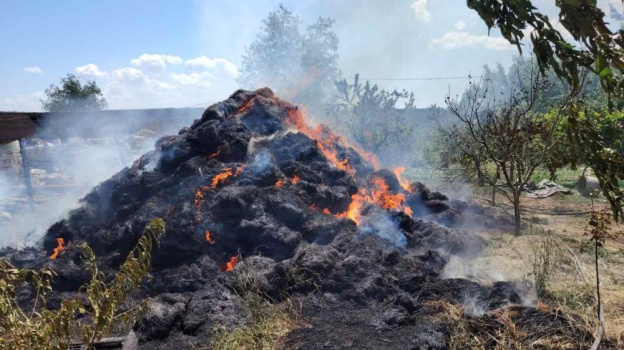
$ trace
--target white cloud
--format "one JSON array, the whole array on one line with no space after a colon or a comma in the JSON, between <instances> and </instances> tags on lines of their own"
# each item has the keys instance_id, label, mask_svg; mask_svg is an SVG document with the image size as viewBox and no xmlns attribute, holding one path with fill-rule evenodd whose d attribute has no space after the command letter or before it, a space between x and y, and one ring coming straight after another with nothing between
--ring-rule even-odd
<instances>
[{"instance_id":1,"label":"white cloud","mask_svg":"<svg viewBox=\"0 0 624 350\"><path fill-rule=\"evenodd\" d=\"M200 56L195 58L187 60L185 63L186 66L193 67L201 67L209 69L219 68L224 70L224 71L232 76L238 76L238 68L235 64L224 58L216 58L212 59L208 57L204 56Z\"/></svg>"},{"instance_id":2,"label":"white cloud","mask_svg":"<svg viewBox=\"0 0 624 350\"><path fill-rule=\"evenodd\" d=\"M108 72L100 70L100 68L96 65L92 63L82 66L78 66L80 67L75 68L76 73L82 76L88 76L95 77L99 78L108 77Z\"/></svg>"},{"instance_id":3,"label":"white cloud","mask_svg":"<svg viewBox=\"0 0 624 350\"><path fill-rule=\"evenodd\" d=\"M464 29L466 27L466 23L462 20L459 20L461 21L455 23L454 26L455 29L460 30Z\"/></svg>"},{"instance_id":4,"label":"white cloud","mask_svg":"<svg viewBox=\"0 0 624 350\"><path fill-rule=\"evenodd\" d=\"M217 102L226 98L239 87L235 80L238 73L238 66L225 58L212 58L201 56L185 60L181 57L168 55L157 55L145 54L130 61L131 65L114 67L106 71L102 70L96 63L91 63L75 68L75 72L81 76L99 78L98 83L111 109L177 107L184 107ZM0 110L41 110L41 104L39 100L46 97L41 91L34 94L0 98Z\"/></svg>"},{"instance_id":5,"label":"white cloud","mask_svg":"<svg viewBox=\"0 0 624 350\"><path fill-rule=\"evenodd\" d=\"M42 107L41 100L45 99L45 93L42 91L38 91L31 94L27 94L4 98L0 98L0 111L19 111L24 112L41 111Z\"/></svg>"},{"instance_id":6,"label":"white cloud","mask_svg":"<svg viewBox=\"0 0 624 350\"><path fill-rule=\"evenodd\" d=\"M168 65L178 65L183 63L183 59L178 56L158 54L143 54L139 57L131 60L132 65L139 67L149 67L163 69Z\"/></svg>"},{"instance_id":7,"label":"white cloud","mask_svg":"<svg viewBox=\"0 0 624 350\"><path fill-rule=\"evenodd\" d=\"M432 39L430 44L440 45L445 49L454 49L464 47L481 46L493 50L500 50L513 49L514 47L505 39L501 37L493 37L485 35L476 35L465 32L457 32L453 31L445 34L441 37Z\"/></svg>"},{"instance_id":8,"label":"white cloud","mask_svg":"<svg viewBox=\"0 0 624 350\"><path fill-rule=\"evenodd\" d=\"M31 66L27 67L24 67L23 70L24 72L33 73L41 75L43 74L43 72L41 68L37 66Z\"/></svg>"},{"instance_id":9,"label":"white cloud","mask_svg":"<svg viewBox=\"0 0 624 350\"><path fill-rule=\"evenodd\" d=\"M191 85L203 86L206 87L210 85L210 80L215 77L207 72L195 72L188 74L182 73L178 74L173 72L170 77L173 82L186 86Z\"/></svg>"},{"instance_id":10,"label":"white cloud","mask_svg":"<svg viewBox=\"0 0 624 350\"><path fill-rule=\"evenodd\" d=\"M430 19L430 14L427 9L427 0L415 0L410 6L414 12L417 18L428 22Z\"/></svg>"},{"instance_id":11,"label":"white cloud","mask_svg":"<svg viewBox=\"0 0 624 350\"><path fill-rule=\"evenodd\" d=\"M145 77L141 70L131 67L127 67L125 68L118 69L112 71L112 78L115 80L131 80L129 81L143 80Z\"/></svg>"}]
</instances>

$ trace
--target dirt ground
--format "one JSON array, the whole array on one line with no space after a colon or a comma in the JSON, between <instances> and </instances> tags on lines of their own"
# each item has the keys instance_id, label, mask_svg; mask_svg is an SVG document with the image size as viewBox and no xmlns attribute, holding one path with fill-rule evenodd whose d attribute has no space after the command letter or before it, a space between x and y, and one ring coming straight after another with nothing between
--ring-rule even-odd
<instances>
[{"instance_id":1,"label":"dirt ground","mask_svg":"<svg viewBox=\"0 0 624 350\"><path fill-rule=\"evenodd\" d=\"M490 213L482 220L476 220L471 229L490 243L482 256L471 259L459 259L450 264L446 272L451 277L469 277L486 283L501 280L511 281L525 289L524 299L527 303L539 306L543 303L578 313L589 319L595 318L595 279L594 248L585 234L588 224L588 212L591 208L591 201L575 193L569 195L557 194L549 198L539 199L524 197L522 204L525 228L520 236L515 236L507 213L513 210L501 196L497 208L492 208L489 196L474 194L473 201ZM612 232L618 236L607 241L605 247L599 249L600 284L608 337L624 345L624 227L613 224ZM539 256L547 256L553 267L547 286L547 296L537 299L534 286L535 281L534 266ZM607 207L603 198L595 201L596 209Z\"/></svg>"}]
</instances>

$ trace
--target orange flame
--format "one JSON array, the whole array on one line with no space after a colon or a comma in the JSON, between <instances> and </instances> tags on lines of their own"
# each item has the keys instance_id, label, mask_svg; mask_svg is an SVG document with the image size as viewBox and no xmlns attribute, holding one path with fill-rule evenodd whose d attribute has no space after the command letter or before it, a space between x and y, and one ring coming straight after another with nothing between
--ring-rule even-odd
<instances>
[{"instance_id":1,"label":"orange flame","mask_svg":"<svg viewBox=\"0 0 624 350\"><path fill-rule=\"evenodd\" d=\"M346 212L334 214L335 217L340 218L348 218L348 212L344 211Z\"/></svg>"},{"instance_id":2,"label":"orange flame","mask_svg":"<svg viewBox=\"0 0 624 350\"><path fill-rule=\"evenodd\" d=\"M284 181L280 179L281 180L278 180L275 184L276 187L279 188L283 186L284 185Z\"/></svg>"},{"instance_id":3,"label":"orange flame","mask_svg":"<svg viewBox=\"0 0 624 350\"><path fill-rule=\"evenodd\" d=\"M210 231L207 230L205 233L205 238L206 242L208 242L210 244L215 244L216 242L212 239Z\"/></svg>"},{"instance_id":4,"label":"orange flame","mask_svg":"<svg viewBox=\"0 0 624 350\"><path fill-rule=\"evenodd\" d=\"M196 212L200 211L202 206L202 202L204 198L204 192L215 188L222 183L231 176L238 176L245 166L239 166L235 172L232 172L232 168L227 168L222 172L213 177L212 181L210 186L202 186L196 190L195 194L194 203L194 207Z\"/></svg>"},{"instance_id":5,"label":"orange flame","mask_svg":"<svg viewBox=\"0 0 624 350\"><path fill-rule=\"evenodd\" d=\"M231 176L238 176L242 171L245 167L243 166L236 168L238 169L234 172L233 173L232 168L226 168L225 170L220 173L214 176L211 182L210 188L214 189L215 188L222 183Z\"/></svg>"},{"instance_id":6,"label":"orange flame","mask_svg":"<svg viewBox=\"0 0 624 350\"><path fill-rule=\"evenodd\" d=\"M359 223L360 212L363 205L363 203L367 201L366 191L362 189L356 194L352 195L352 200L346 213L343 213L342 217L346 217L357 223L355 224Z\"/></svg>"},{"instance_id":7,"label":"orange flame","mask_svg":"<svg viewBox=\"0 0 624 350\"><path fill-rule=\"evenodd\" d=\"M226 262L222 269L222 271L226 272L229 271L233 271L233 270L236 265L238 261L238 257L236 256L232 256L228 262Z\"/></svg>"},{"instance_id":8,"label":"orange flame","mask_svg":"<svg viewBox=\"0 0 624 350\"><path fill-rule=\"evenodd\" d=\"M50 259L56 259L60 252L64 251L65 249L64 245L63 247L64 241L64 239L59 237L59 238L56 239L58 244L57 247L53 249L54 253L50 256Z\"/></svg>"},{"instance_id":9,"label":"orange flame","mask_svg":"<svg viewBox=\"0 0 624 350\"><path fill-rule=\"evenodd\" d=\"M368 189L360 189L358 193L354 194L351 198L352 200L347 211L345 213L337 214L336 217L346 217L357 223L359 223L361 209L364 203L370 203L381 207L385 209L400 210L411 216L413 212L409 206L405 205L405 195L400 193L391 193L388 186L383 179L384 178L376 177L371 180L373 186Z\"/></svg>"},{"instance_id":10,"label":"orange flame","mask_svg":"<svg viewBox=\"0 0 624 350\"><path fill-rule=\"evenodd\" d=\"M413 216L413 212L412 210L409 206L405 206L404 205L403 210L407 215L412 216Z\"/></svg>"},{"instance_id":11,"label":"orange flame","mask_svg":"<svg viewBox=\"0 0 624 350\"><path fill-rule=\"evenodd\" d=\"M309 128L305 122L303 114L299 108L288 109L288 116L286 120L286 123L295 127L300 132L317 141L317 144L321 152L334 166L351 174L355 174L355 170L350 166L347 159L339 159L336 147L338 145L348 146L347 145L343 138L333 133L322 125L319 125L313 129Z\"/></svg>"},{"instance_id":12,"label":"orange flame","mask_svg":"<svg viewBox=\"0 0 624 350\"><path fill-rule=\"evenodd\" d=\"M252 98L241 106L241 107L238 111L238 113L243 113L250 109L253 105L253 103L254 99Z\"/></svg>"},{"instance_id":13,"label":"orange flame","mask_svg":"<svg viewBox=\"0 0 624 350\"><path fill-rule=\"evenodd\" d=\"M222 172L213 177L210 187L212 188L216 188L220 183L224 182L227 178L233 174L232 172L232 168L227 168Z\"/></svg>"},{"instance_id":14,"label":"orange flame","mask_svg":"<svg viewBox=\"0 0 624 350\"><path fill-rule=\"evenodd\" d=\"M220 147L216 152L209 155L208 158L208 159L212 159L219 155L221 151Z\"/></svg>"},{"instance_id":15,"label":"orange flame","mask_svg":"<svg viewBox=\"0 0 624 350\"><path fill-rule=\"evenodd\" d=\"M379 205L385 209L389 209L400 210L404 201L405 201L405 196L402 194L390 194L388 186L383 179L379 177L376 177L371 180L377 189L373 188L370 190L372 198L372 202Z\"/></svg>"},{"instance_id":16,"label":"orange flame","mask_svg":"<svg viewBox=\"0 0 624 350\"><path fill-rule=\"evenodd\" d=\"M412 193L412 189L409 180L405 179L402 178L402 173L407 169L404 167L396 167L393 171L399 182L402 188L406 190L407 192Z\"/></svg>"},{"instance_id":17,"label":"orange flame","mask_svg":"<svg viewBox=\"0 0 624 350\"><path fill-rule=\"evenodd\" d=\"M197 212L201 210L202 201L204 197L204 195L201 189L199 187L195 193L194 206L194 207Z\"/></svg>"},{"instance_id":18,"label":"orange flame","mask_svg":"<svg viewBox=\"0 0 624 350\"><path fill-rule=\"evenodd\" d=\"M335 217L342 218L347 218L348 216L348 212L346 211L342 213L333 214L329 209L330 208L325 208L320 211L324 214L329 215L334 215ZM316 205L313 204L309 207L312 209L316 209Z\"/></svg>"},{"instance_id":19,"label":"orange flame","mask_svg":"<svg viewBox=\"0 0 624 350\"><path fill-rule=\"evenodd\" d=\"M294 175L294 177L293 177L291 182L293 183L291 184L295 184L299 182L300 178L298 175Z\"/></svg>"}]
</instances>

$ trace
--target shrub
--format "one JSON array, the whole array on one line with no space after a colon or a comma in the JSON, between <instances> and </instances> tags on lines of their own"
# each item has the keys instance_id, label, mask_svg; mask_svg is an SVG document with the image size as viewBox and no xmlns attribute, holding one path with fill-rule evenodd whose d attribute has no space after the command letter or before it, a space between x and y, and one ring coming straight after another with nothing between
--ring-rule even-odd
<instances>
[{"instance_id":1,"label":"shrub","mask_svg":"<svg viewBox=\"0 0 624 350\"><path fill-rule=\"evenodd\" d=\"M140 304L121 311L128 296L139 287L151 268L151 253L154 242L158 243L165 230L165 222L161 219L153 219L146 227L142 236L110 283L106 283L104 273L98 269L93 251L84 243L79 243L78 247L82 250L85 264L91 273L91 281L82 287L77 296L63 300L59 309L53 310L46 309L45 296L51 289L54 272L46 268L38 271L18 268L6 261L0 261L0 348L5 349L25 350L36 349L64 350L68 348L73 339L80 339L91 348L95 342L113 332L113 327L133 325L139 320L147 305L147 300L143 300ZM20 288L29 282L36 292L33 309L29 312L19 307L16 297Z\"/></svg>"}]
</instances>

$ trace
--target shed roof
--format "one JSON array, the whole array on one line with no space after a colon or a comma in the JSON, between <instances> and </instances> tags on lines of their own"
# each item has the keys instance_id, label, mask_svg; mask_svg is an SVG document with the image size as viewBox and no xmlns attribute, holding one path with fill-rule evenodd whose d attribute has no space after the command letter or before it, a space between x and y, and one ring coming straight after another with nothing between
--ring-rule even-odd
<instances>
[{"instance_id":1,"label":"shed roof","mask_svg":"<svg viewBox=\"0 0 624 350\"><path fill-rule=\"evenodd\" d=\"M60 125L66 125L74 120L97 117L98 121L111 122L121 118L125 119L129 118L139 120L144 122L151 121L156 124L166 121L169 118L177 118L186 117L190 115L200 117L204 108L162 108L158 109L107 110L99 111L71 112L0 112L0 144L10 143L19 139L33 136L40 127L53 125L55 120ZM89 128L83 128L80 130L88 135L81 135L79 136L89 137ZM103 123L94 123L93 129L94 129ZM137 123L137 125L143 125L147 123Z\"/></svg>"}]
</instances>

